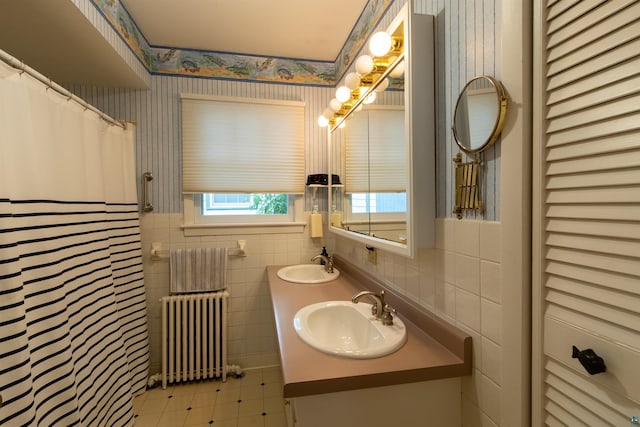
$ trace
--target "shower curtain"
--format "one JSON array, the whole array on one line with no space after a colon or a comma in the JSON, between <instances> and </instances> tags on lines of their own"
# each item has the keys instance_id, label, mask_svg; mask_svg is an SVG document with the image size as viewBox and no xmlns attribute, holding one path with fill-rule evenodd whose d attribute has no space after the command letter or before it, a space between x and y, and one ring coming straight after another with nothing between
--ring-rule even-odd
<instances>
[{"instance_id":1,"label":"shower curtain","mask_svg":"<svg viewBox=\"0 0 640 427\"><path fill-rule=\"evenodd\" d=\"M0 426L133 426L132 396L145 390L148 372L148 338L135 175L133 129L108 124L95 113L30 76L0 62L0 397Z\"/></svg>"}]
</instances>

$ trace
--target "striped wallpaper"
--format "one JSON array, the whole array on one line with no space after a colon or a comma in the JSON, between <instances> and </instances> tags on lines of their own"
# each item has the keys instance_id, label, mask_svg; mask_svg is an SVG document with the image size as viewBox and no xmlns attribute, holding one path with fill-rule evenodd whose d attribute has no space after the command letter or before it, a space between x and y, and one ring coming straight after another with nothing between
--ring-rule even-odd
<instances>
[{"instance_id":1,"label":"striped wallpaper","mask_svg":"<svg viewBox=\"0 0 640 427\"><path fill-rule=\"evenodd\" d=\"M307 103L305 116L306 126L306 173L326 173L327 158L325 130L317 127L316 120L333 96L333 89L305 86L241 82L200 78L157 76L149 76L150 90L131 90L70 86L70 90L115 118L137 122L137 164L138 176L147 171L153 172L154 178L151 184L151 197L156 213L181 213L180 174L180 136L179 93L184 92L202 94L303 101ZM499 31L495 0L414 0L417 12L436 16L437 146L437 217L452 217L454 178L453 158L458 151L451 133L452 116L458 94L468 80L477 75L488 74L500 79L498 43L495 36ZM499 220L499 201L500 141L484 153L483 184L486 212L482 215L467 214L470 219ZM379 24L384 28L405 2L397 0ZM121 43L111 37L105 38L122 50ZM326 210L326 195L319 195L324 199L320 204L321 209ZM73 0L77 3L89 3L88 0Z\"/></svg>"}]
</instances>

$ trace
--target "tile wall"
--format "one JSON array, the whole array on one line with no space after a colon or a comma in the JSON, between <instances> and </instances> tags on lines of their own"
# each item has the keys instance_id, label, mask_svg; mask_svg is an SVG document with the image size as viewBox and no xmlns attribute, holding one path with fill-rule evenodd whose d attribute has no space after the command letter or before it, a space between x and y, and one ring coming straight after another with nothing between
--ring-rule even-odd
<instances>
[{"instance_id":1,"label":"tile wall","mask_svg":"<svg viewBox=\"0 0 640 427\"><path fill-rule=\"evenodd\" d=\"M147 297L151 360L150 373L158 373L161 369L161 309L160 298L169 294L169 259L151 259L150 250L151 242L161 242L163 249L186 247L224 247L235 248L239 239L246 240L248 256L244 257L229 257L229 290L231 296L229 302L229 364L239 365L244 368L278 365L279 361L275 326L266 272L266 265L284 265L310 262L311 257L321 252L323 245L328 246L333 243L332 239L309 238L307 226L304 233L185 237L181 228L183 214L142 214L141 221L144 271Z\"/></svg>"},{"instance_id":2,"label":"tile wall","mask_svg":"<svg viewBox=\"0 0 640 427\"><path fill-rule=\"evenodd\" d=\"M447 219L436 219L436 249L422 249L414 260L379 251L376 264L368 263L368 252L364 246L342 238L337 239L335 252L350 260L388 282L391 287L458 327L473 337L474 370L472 377L465 377L463 381L463 400L462 417L464 426L500 426L500 409L502 372L501 367L502 354L501 343L502 316L501 249L501 226L499 222Z\"/></svg>"}]
</instances>

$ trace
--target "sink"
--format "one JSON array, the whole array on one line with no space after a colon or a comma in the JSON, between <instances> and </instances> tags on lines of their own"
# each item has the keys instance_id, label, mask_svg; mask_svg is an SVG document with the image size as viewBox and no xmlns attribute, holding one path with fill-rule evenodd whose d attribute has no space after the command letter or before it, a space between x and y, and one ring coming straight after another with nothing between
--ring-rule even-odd
<instances>
[{"instance_id":1,"label":"sink","mask_svg":"<svg viewBox=\"0 0 640 427\"><path fill-rule=\"evenodd\" d=\"M350 301L327 301L306 306L299 310L294 317L294 328L302 340L316 349L325 353L348 358L363 359L380 357L394 352L403 346L407 339L405 324L395 316L393 325L385 326L371 314L371 304L365 303L354 304Z\"/></svg>"},{"instance_id":2,"label":"sink","mask_svg":"<svg viewBox=\"0 0 640 427\"><path fill-rule=\"evenodd\" d=\"M284 280L291 282L309 284L322 283L337 279L341 273L335 267L333 273L327 273L324 266L319 264L301 264L284 267L277 271L277 276Z\"/></svg>"}]
</instances>

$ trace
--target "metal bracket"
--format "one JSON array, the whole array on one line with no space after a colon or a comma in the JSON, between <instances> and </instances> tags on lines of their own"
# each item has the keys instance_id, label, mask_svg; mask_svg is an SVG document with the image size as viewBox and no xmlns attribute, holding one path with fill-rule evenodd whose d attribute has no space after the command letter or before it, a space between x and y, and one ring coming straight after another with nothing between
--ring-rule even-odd
<instances>
[{"instance_id":1,"label":"metal bracket","mask_svg":"<svg viewBox=\"0 0 640 427\"><path fill-rule=\"evenodd\" d=\"M481 162L478 158L467 163L462 163L462 156L459 152L453 160L455 164L455 206L453 211L458 219L462 219L464 210L475 210L482 214L483 209L479 176Z\"/></svg>"}]
</instances>

